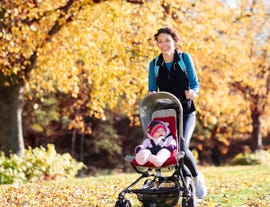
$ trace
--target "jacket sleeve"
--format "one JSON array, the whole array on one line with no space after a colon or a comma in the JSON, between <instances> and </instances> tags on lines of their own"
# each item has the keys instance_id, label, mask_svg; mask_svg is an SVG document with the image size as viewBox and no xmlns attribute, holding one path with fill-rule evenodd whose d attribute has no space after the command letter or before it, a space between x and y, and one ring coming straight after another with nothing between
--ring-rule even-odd
<instances>
[{"instance_id":1,"label":"jacket sleeve","mask_svg":"<svg viewBox=\"0 0 270 207\"><path fill-rule=\"evenodd\" d=\"M171 136L169 136L166 141L165 145L170 146L168 145L176 146L176 142L174 138Z\"/></svg>"},{"instance_id":2,"label":"jacket sleeve","mask_svg":"<svg viewBox=\"0 0 270 207\"><path fill-rule=\"evenodd\" d=\"M174 151L177 147L176 148L176 143L175 139L171 136L169 136L166 141L165 144L164 142L162 147L165 148L171 152L173 152L173 149Z\"/></svg>"},{"instance_id":3,"label":"jacket sleeve","mask_svg":"<svg viewBox=\"0 0 270 207\"><path fill-rule=\"evenodd\" d=\"M194 90L197 94L199 91L200 87L198 79L193 62L192 57L187 53L183 53L183 58L186 66L188 79L190 84L190 89Z\"/></svg>"},{"instance_id":4,"label":"jacket sleeve","mask_svg":"<svg viewBox=\"0 0 270 207\"><path fill-rule=\"evenodd\" d=\"M152 60L149 64L148 79L148 89L150 92L154 92L154 91L156 92L158 90L156 80L154 69L154 61Z\"/></svg>"},{"instance_id":5,"label":"jacket sleeve","mask_svg":"<svg viewBox=\"0 0 270 207\"><path fill-rule=\"evenodd\" d=\"M146 138L143 142L141 146L142 146L142 149L145 149L149 147L152 147L151 143L149 138Z\"/></svg>"}]
</instances>

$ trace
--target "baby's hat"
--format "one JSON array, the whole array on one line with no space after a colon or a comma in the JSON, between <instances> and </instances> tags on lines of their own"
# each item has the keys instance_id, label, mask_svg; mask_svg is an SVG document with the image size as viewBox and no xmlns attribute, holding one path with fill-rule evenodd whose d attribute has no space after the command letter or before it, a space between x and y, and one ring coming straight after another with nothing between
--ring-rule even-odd
<instances>
[{"instance_id":1,"label":"baby's hat","mask_svg":"<svg viewBox=\"0 0 270 207\"><path fill-rule=\"evenodd\" d=\"M166 132L166 127L164 123L164 122L156 120L152 120L154 121L151 121L147 127L147 133L153 137L154 134L158 129L163 128Z\"/></svg>"}]
</instances>

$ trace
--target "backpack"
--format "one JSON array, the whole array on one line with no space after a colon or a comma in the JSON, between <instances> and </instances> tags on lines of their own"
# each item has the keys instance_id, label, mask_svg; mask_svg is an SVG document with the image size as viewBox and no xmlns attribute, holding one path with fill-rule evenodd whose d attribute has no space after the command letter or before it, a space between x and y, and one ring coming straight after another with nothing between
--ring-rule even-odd
<instances>
[{"instance_id":1,"label":"backpack","mask_svg":"<svg viewBox=\"0 0 270 207\"><path fill-rule=\"evenodd\" d=\"M187 71L183 58L183 53L178 53L179 57L178 65L179 65L182 70L186 75L187 77ZM158 56L153 60L154 62L154 73L156 78L158 77L159 67L157 64L157 63L159 56Z\"/></svg>"}]
</instances>

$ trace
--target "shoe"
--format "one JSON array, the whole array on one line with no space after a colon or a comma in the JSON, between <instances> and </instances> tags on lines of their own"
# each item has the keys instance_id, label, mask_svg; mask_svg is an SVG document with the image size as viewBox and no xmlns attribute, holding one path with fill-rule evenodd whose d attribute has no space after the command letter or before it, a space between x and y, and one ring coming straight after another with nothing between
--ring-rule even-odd
<instances>
[{"instance_id":1,"label":"shoe","mask_svg":"<svg viewBox=\"0 0 270 207\"><path fill-rule=\"evenodd\" d=\"M196 195L198 199L201 199L205 197L207 193L207 188L206 186L204 177L202 173L200 171L197 176L194 179L196 190Z\"/></svg>"},{"instance_id":2,"label":"shoe","mask_svg":"<svg viewBox=\"0 0 270 207\"><path fill-rule=\"evenodd\" d=\"M136 157L133 155L126 155L125 157L125 161L129 162L133 162L131 161Z\"/></svg>"}]
</instances>

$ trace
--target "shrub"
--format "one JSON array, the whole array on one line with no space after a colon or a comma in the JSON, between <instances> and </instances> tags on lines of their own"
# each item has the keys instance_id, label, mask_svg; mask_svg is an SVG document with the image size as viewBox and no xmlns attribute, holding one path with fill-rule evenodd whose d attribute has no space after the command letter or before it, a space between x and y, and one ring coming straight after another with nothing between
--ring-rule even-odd
<instances>
[{"instance_id":1,"label":"shrub","mask_svg":"<svg viewBox=\"0 0 270 207\"><path fill-rule=\"evenodd\" d=\"M262 164L262 157L260 153L239 153L241 154L237 154L230 162L230 165L253 165Z\"/></svg>"},{"instance_id":2,"label":"shrub","mask_svg":"<svg viewBox=\"0 0 270 207\"><path fill-rule=\"evenodd\" d=\"M8 158L1 154L0 159L0 184L6 184L21 183L29 181L32 182L38 180L42 180L64 178L68 178L75 177L79 170L83 168L84 164L73 159L69 153L62 154L58 154L55 149L54 145L50 144L46 148L42 147L38 148L28 148L25 152L24 157L20 157L16 155L12 155Z\"/></svg>"},{"instance_id":3,"label":"shrub","mask_svg":"<svg viewBox=\"0 0 270 207\"><path fill-rule=\"evenodd\" d=\"M1 152L0 159L0 184L6 184L17 183L25 181L26 179L25 175L21 167L21 166L25 165L23 164L23 160L22 158L17 156L18 155L11 155L10 158L4 157L6 156L2 153Z\"/></svg>"}]
</instances>

